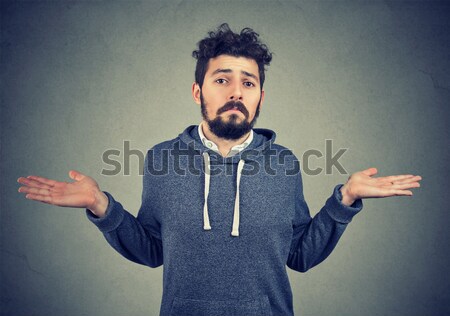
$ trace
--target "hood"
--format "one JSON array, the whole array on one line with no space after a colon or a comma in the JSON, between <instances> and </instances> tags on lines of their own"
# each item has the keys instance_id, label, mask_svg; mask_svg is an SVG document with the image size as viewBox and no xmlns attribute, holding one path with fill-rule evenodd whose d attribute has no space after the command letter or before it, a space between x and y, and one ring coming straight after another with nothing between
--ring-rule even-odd
<instances>
[{"instance_id":1,"label":"hood","mask_svg":"<svg viewBox=\"0 0 450 316\"><path fill-rule=\"evenodd\" d=\"M242 171L247 160L246 157L251 157L255 160L255 156L262 155L266 150L270 150L271 145L275 142L276 135L274 131L267 129L253 129L254 137L252 141L244 150L233 156L229 157L223 157L219 154L203 145L199 135L197 125L190 125L177 137L190 148L201 154L203 158L204 174L204 197L203 220L203 226L205 231L212 229L209 219L208 206L208 199L210 183L211 179L210 175L210 164L211 160L217 161L226 164L237 164L236 183L236 189L234 211L231 235L235 237L239 237L240 207L240 201L239 188ZM246 155L250 153L252 155Z\"/></svg>"}]
</instances>

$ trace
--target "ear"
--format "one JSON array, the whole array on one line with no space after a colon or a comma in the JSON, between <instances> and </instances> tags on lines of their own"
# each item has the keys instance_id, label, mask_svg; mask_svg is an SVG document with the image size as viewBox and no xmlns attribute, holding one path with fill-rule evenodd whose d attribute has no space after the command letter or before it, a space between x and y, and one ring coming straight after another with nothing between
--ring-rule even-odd
<instances>
[{"instance_id":1,"label":"ear","mask_svg":"<svg viewBox=\"0 0 450 316\"><path fill-rule=\"evenodd\" d=\"M192 85L192 95L194 100L196 104L200 105L201 104L200 95L201 89L198 83L194 82Z\"/></svg>"},{"instance_id":2,"label":"ear","mask_svg":"<svg viewBox=\"0 0 450 316\"><path fill-rule=\"evenodd\" d=\"M261 92L260 111L263 105L265 95L265 91L263 89Z\"/></svg>"}]
</instances>

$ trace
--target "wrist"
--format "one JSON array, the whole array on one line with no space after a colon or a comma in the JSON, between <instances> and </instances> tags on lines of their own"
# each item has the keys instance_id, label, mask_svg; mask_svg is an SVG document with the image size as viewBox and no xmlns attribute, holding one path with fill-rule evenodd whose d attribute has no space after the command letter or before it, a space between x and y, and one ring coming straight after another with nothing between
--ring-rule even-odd
<instances>
[{"instance_id":1,"label":"wrist","mask_svg":"<svg viewBox=\"0 0 450 316\"><path fill-rule=\"evenodd\" d=\"M340 189L341 194L342 196L341 203L347 206L351 206L355 201L357 199L353 197L349 192L347 184L344 184Z\"/></svg>"},{"instance_id":2,"label":"wrist","mask_svg":"<svg viewBox=\"0 0 450 316\"><path fill-rule=\"evenodd\" d=\"M100 191L95 192L95 201L94 205L90 208L89 209L93 214L100 218L105 216L106 212L109 202L108 198L105 193L99 190Z\"/></svg>"}]
</instances>

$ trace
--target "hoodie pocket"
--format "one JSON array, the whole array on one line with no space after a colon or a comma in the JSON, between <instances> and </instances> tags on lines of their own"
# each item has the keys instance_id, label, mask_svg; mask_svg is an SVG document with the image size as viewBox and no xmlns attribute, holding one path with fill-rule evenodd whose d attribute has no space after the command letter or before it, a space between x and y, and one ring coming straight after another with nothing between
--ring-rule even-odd
<instances>
[{"instance_id":1,"label":"hoodie pocket","mask_svg":"<svg viewBox=\"0 0 450 316\"><path fill-rule=\"evenodd\" d=\"M186 299L175 297L171 309L170 316L272 316L269 300L267 296L263 296L259 298L248 300L227 300L223 301Z\"/></svg>"}]
</instances>

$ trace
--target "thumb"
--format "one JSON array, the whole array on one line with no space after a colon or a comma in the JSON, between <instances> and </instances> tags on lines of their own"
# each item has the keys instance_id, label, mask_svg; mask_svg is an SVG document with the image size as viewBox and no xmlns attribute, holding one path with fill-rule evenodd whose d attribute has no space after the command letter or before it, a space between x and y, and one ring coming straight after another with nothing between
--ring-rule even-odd
<instances>
[{"instance_id":1,"label":"thumb","mask_svg":"<svg viewBox=\"0 0 450 316\"><path fill-rule=\"evenodd\" d=\"M372 176L376 174L377 174L378 170L376 168L372 167L370 168L369 168L365 170L362 171L362 173L368 176Z\"/></svg>"},{"instance_id":2,"label":"thumb","mask_svg":"<svg viewBox=\"0 0 450 316\"><path fill-rule=\"evenodd\" d=\"M69 177L74 180L79 181L85 178L85 177L86 176L81 173L75 170L70 170L69 173Z\"/></svg>"}]
</instances>

